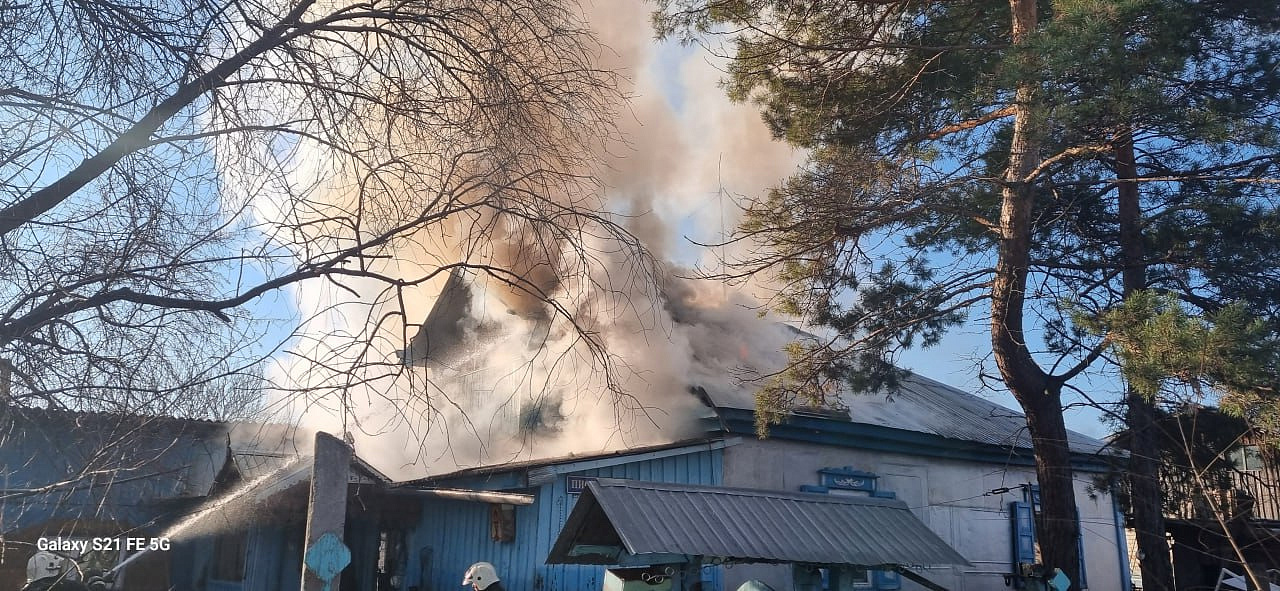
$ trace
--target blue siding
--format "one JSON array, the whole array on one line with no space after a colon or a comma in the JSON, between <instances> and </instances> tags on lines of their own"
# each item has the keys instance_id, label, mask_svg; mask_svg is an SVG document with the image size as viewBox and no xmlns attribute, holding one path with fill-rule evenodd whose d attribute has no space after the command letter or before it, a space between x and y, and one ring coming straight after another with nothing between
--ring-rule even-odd
<instances>
[{"instance_id":1,"label":"blue siding","mask_svg":"<svg viewBox=\"0 0 1280 591\"><path fill-rule=\"evenodd\" d=\"M379 524L375 515L367 514L353 514L348 512L344 535L344 541L351 553L351 562L342 573L341 587L345 589L364 591L373 591L376 587L376 573L378 566L380 535Z\"/></svg>"},{"instance_id":2,"label":"blue siding","mask_svg":"<svg viewBox=\"0 0 1280 591\"><path fill-rule=\"evenodd\" d=\"M603 583L603 568L562 565L547 566L545 560L578 495L567 493L566 475L616 478L694 484L718 485L722 483L723 451L703 448L685 454L561 474L550 482L524 491L536 494L533 505L516 507L516 536L513 542L495 542L490 537L488 504L428 499L423 502L422 517L408 537L410 560L407 586L418 585L420 591L459 591L463 573L470 564L482 560L494 563L508 591L597 591ZM517 489L522 479L518 474L506 473L483 479L473 478L441 483L441 485L486 489ZM707 568L708 590L719 588L719 568Z\"/></svg>"},{"instance_id":3,"label":"blue siding","mask_svg":"<svg viewBox=\"0 0 1280 591\"><path fill-rule=\"evenodd\" d=\"M246 563L246 580L245 589L297 589L301 586L302 552L301 544L304 526L300 524L256 527L252 530Z\"/></svg>"},{"instance_id":4,"label":"blue siding","mask_svg":"<svg viewBox=\"0 0 1280 591\"><path fill-rule=\"evenodd\" d=\"M17 432L0 432L0 486L10 498L0 503L0 535L24 531L24 538L43 534L56 535L58 525L75 520L116 522L127 528L166 518L174 509L174 502L199 503L205 490L193 490L194 481L210 481L225 448L209 435L209 428L141 430L135 433L99 432L89 427L82 429L56 423L46 430L38 426L25 425ZM31 495L9 495L11 491L42 487L79 476L83 471L103 471L51 493ZM70 429L76 439L60 437L58 429ZM83 537L105 533L97 530L89 534L78 532ZM45 531L46 522L53 522L53 531ZM155 535L157 527L140 532ZM63 531L63 535L77 535L76 531Z\"/></svg>"},{"instance_id":5,"label":"blue siding","mask_svg":"<svg viewBox=\"0 0 1280 591\"><path fill-rule=\"evenodd\" d=\"M268 589L273 588L282 559L283 544L277 528L265 527L254 527L250 529L246 553L244 589Z\"/></svg>"},{"instance_id":6,"label":"blue siding","mask_svg":"<svg viewBox=\"0 0 1280 591\"><path fill-rule=\"evenodd\" d=\"M212 536L202 536L187 539L181 545L182 551L178 552L179 546L175 544L174 551L170 554L171 566L171 582L179 589L184 588L183 581L187 582L185 588L196 590L205 588L208 578L214 546L214 542ZM128 572L126 571L126 583L128 582Z\"/></svg>"},{"instance_id":7,"label":"blue siding","mask_svg":"<svg viewBox=\"0 0 1280 591\"><path fill-rule=\"evenodd\" d=\"M202 536L184 543L182 555L173 558L175 588L211 591L284 590L301 588L301 524L256 526L249 528L244 581L223 581L210 578L214 541L214 536Z\"/></svg>"}]
</instances>

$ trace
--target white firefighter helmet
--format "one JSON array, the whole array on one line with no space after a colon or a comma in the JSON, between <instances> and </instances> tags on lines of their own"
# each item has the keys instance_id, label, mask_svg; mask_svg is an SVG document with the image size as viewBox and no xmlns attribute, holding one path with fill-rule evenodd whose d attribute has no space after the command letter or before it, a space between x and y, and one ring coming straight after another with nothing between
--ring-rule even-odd
<instances>
[{"instance_id":1,"label":"white firefighter helmet","mask_svg":"<svg viewBox=\"0 0 1280 591\"><path fill-rule=\"evenodd\" d=\"M494 583L500 580L493 565L487 562L477 562L469 567L464 576L462 585L474 585L475 588L482 591Z\"/></svg>"},{"instance_id":2,"label":"white firefighter helmet","mask_svg":"<svg viewBox=\"0 0 1280 591\"><path fill-rule=\"evenodd\" d=\"M751 579L739 586L736 591L775 591L769 585L757 579Z\"/></svg>"}]
</instances>

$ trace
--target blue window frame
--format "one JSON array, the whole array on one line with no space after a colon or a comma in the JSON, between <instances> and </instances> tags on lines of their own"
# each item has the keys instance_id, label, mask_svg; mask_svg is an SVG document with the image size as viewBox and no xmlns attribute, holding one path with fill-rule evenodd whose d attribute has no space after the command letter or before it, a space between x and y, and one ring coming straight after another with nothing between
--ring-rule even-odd
<instances>
[{"instance_id":1,"label":"blue window frame","mask_svg":"<svg viewBox=\"0 0 1280 591\"><path fill-rule=\"evenodd\" d=\"M855 470L850 466L835 468L830 467L819 470L821 485L800 485L800 491L821 494L848 494L895 499L897 495L891 491L880 490L877 485L878 475L873 473ZM901 588L901 575L894 571L862 571L857 573L845 571L844 576L851 576L853 587L877 591L895 591ZM821 591L837 591L836 587L845 587L834 583L827 569L821 569Z\"/></svg>"},{"instance_id":2,"label":"blue window frame","mask_svg":"<svg viewBox=\"0 0 1280 591\"><path fill-rule=\"evenodd\" d=\"M1040 490L1038 485L1031 484L1024 489L1024 502L1010 502L1010 511L1013 524L1013 559L1015 572L1019 563L1036 564L1035 518L1040 512ZM1088 587L1085 554L1085 547L1083 541L1083 528L1077 513L1077 537L1079 564L1079 580L1075 588L1085 589Z\"/></svg>"}]
</instances>

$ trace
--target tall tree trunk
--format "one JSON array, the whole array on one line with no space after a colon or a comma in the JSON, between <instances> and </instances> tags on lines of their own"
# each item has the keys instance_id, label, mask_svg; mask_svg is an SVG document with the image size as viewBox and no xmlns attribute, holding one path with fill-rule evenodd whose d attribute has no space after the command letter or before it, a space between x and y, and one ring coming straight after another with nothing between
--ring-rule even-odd
<instances>
[{"instance_id":1,"label":"tall tree trunk","mask_svg":"<svg viewBox=\"0 0 1280 591\"><path fill-rule=\"evenodd\" d=\"M1155 591L1172 591L1174 587L1173 569L1166 537L1162 492L1159 479L1159 445L1157 434L1156 410L1154 403L1130 387L1126 388L1127 415L1126 419L1130 437L1129 477L1134 529L1140 554L1140 567L1144 589ZM1141 213L1135 155L1131 130L1123 130L1115 139L1114 153L1118 180L1119 245L1121 253L1123 294L1126 298L1146 285Z\"/></svg>"},{"instance_id":2,"label":"tall tree trunk","mask_svg":"<svg viewBox=\"0 0 1280 591\"><path fill-rule=\"evenodd\" d=\"M1130 448L1129 475L1133 510L1133 525L1141 554L1140 565L1144 589L1162 591L1175 589L1174 576L1166 535L1166 526L1163 511L1163 496L1159 480L1159 435L1154 402L1129 388L1126 393L1127 413L1126 420L1131 439ZM1117 166L1119 233L1122 262L1122 285L1125 298L1146 286L1140 195L1137 179L1136 160L1131 130L1126 130L1117 136L1114 150ZM1227 526L1223 508L1217 504L1201 481L1200 491L1210 502L1224 535L1236 553L1252 585L1258 589L1267 589L1268 582L1251 567ZM1191 446L1182 433L1184 448L1190 460ZM1198 470L1192 461L1193 471Z\"/></svg>"},{"instance_id":3,"label":"tall tree trunk","mask_svg":"<svg viewBox=\"0 0 1280 591\"><path fill-rule=\"evenodd\" d=\"M1042 561L1049 573L1057 567L1072 580L1071 589L1080 589L1080 531L1067 436L1059 390L1050 383L1050 388L1037 397L1032 405L1024 404L1035 456L1041 508L1036 526Z\"/></svg>"},{"instance_id":4,"label":"tall tree trunk","mask_svg":"<svg viewBox=\"0 0 1280 591\"><path fill-rule=\"evenodd\" d=\"M993 353L1003 379L1024 410L1031 436L1040 491L1041 511L1037 525L1042 559L1047 568L1060 568L1073 582L1073 588L1079 588L1079 556L1077 515L1066 430L1061 407L1060 383L1053 379L1035 362L1026 344L1024 329L1024 304L1030 254L1034 192L1028 178L1039 162L1040 132L1033 118L1037 87L1033 82L1018 84L1015 97L1013 137L1002 196L999 255L992 287L992 337ZM1012 16L1012 40L1015 44L1023 41L1036 27L1038 18L1035 0L1010 0Z\"/></svg>"}]
</instances>

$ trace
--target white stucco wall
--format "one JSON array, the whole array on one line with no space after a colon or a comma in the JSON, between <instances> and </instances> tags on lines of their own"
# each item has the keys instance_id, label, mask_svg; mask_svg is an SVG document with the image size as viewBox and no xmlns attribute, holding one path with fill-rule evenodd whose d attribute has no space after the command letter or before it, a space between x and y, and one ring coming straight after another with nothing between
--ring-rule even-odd
<instances>
[{"instance_id":1,"label":"white stucco wall","mask_svg":"<svg viewBox=\"0 0 1280 591\"><path fill-rule=\"evenodd\" d=\"M1008 503L1024 498L1018 485L1036 481L1032 468L868 451L778 440L746 440L725 450L723 485L730 486L795 491L802 485L819 485L819 468L847 466L879 475L878 489L895 492L925 524L969 560L974 566L925 569L920 574L954 591L1005 590L1003 575L1011 570L1011 528ZM1083 522L1088 588L1097 591L1117 591L1122 589L1120 560L1110 494L1089 493L1090 474L1076 476L1077 501ZM790 567L759 565L737 565L724 568L724 589L730 591L748 579L758 578L780 591L791 590ZM985 492L1002 487L1012 487L1012 493L984 496ZM902 590L922 589L917 585L904 579Z\"/></svg>"}]
</instances>

